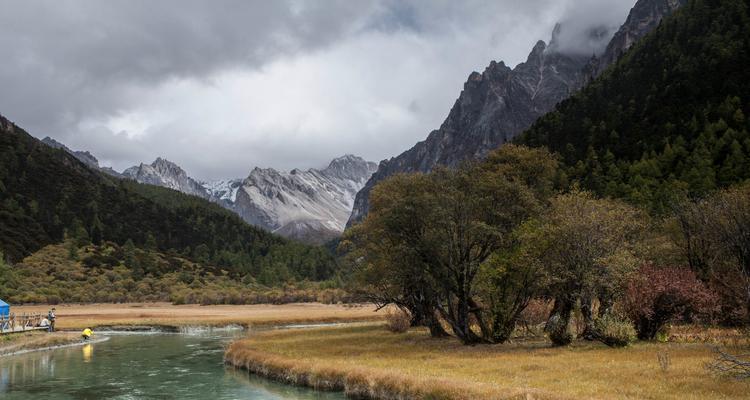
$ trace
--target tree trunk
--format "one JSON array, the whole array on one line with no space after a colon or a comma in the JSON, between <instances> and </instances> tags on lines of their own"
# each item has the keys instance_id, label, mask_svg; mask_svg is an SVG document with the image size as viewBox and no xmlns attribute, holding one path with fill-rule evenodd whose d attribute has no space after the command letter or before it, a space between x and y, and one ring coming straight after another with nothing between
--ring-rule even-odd
<instances>
[{"instance_id":1,"label":"tree trunk","mask_svg":"<svg viewBox=\"0 0 750 400\"><path fill-rule=\"evenodd\" d=\"M570 344L573 338L568 328L573 307L573 303L570 299L564 298L556 298L551 315L546 324L545 329L549 334L551 340L555 346L562 346Z\"/></svg>"},{"instance_id":2,"label":"tree trunk","mask_svg":"<svg viewBox=\"0 0 750 400\"><path fill-rule=\"evenodd\" d=\"M581 313L583 317L584 323L584 329L582 333L581 337L586 340L591 341L595 340L596 334L594 325L593 310L593 300L591 296L586 296L581 299Z\"/></svg>"},{"instance_id":3,"label":"tree trunk","mask_svg":"<svg viewBox=\"0 0 750 400\"><path fill-rule=\"evenodd\" d=\"M450 336L445 330L440 322L439 318L436 316L434 310L426 319L426 324L429 329L431 337L436 338L440 338Z\"/></svg>"},{"instance_id":4,"label":"tree trunk","mask_svg":"<svg viewBox=\"0 0 750 400\"><path fill-rule=\"evenodd\" d=\"M651 340L655 338L658 332L662 325L661 323L653 319L641 317L636 325L636 328L638 339L643 340Z\"/></svg>"},{"instance_id":5,"label":"tree trunk","mask_svg":"<svg viewBox=\"0 0 750 400\"><path fill-rule=\"evenodd\" d=\"M607 294L600 296L600 305L598 311L598 317L602 317L606 315L611 313L614 306L614 296Z\"/></svg>"},{"instance_id":6,"label":"tree trunk","mask_svg":"<svg viewBox=\"0 0 750 400\"><path fill-rule=\"evenodd\" d=\"M480 329L483 341L488 342L492 342L492 332L489 328L482 315L482 309L479 304L476 303L473 298L469 297L468 302L470 308L470 312L475 318Z\"/></svg>"},{"instance_id":7,"label":"tree trunk","mask_svg":"<svg viewBox=\"0 0 750 400\"><path fill-rule=\"evenodd\" d=\"M471 330L468 324L468 310L467 308L466 324L461 324L460 310L460 306L456 304L456 309L450 309L450 312L446 311L443 307L438 307L438 310L443 318L450 326L455 336L465 345L471 345L481 343L482 339Z\"/></svg>"}]
</instances>

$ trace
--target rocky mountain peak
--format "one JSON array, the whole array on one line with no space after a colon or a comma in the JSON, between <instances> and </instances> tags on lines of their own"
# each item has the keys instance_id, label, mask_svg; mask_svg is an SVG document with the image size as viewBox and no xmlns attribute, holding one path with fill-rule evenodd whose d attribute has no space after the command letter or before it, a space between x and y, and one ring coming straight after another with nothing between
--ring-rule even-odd
<instances>
[{"instance_id":1,"label":"rocky mountain peak","mask_svg":"<svg viewBox=\"0 0 750 400\"><path fill-rule=\"evenodd\" d=\"M562 32L563 27L561 23L558 22L553 29L549 45L550 48L557 48L560 44L560 36ZM539 43L537 43L538 47Z\"/></svg>"},{"instance_id":2,"label":"rocky mountain peak","mask_svg":"<svg viewBox=\"0 0 750 400\"><path fill-rule=\"evenodd\" d=\"M149 165L160 172L169 173L177 175L187 175L185 171L181 167L174 163L166 159L161 157L157 157L155 161Z\"/></svg>"},{"instance_id":3,"label":"rocky mountain peak","mask_svg":"<svg viewBox=\"0 0 750 400\"><path fill-rule=\"evenodd\" d=\"M501 63L491 62L483 74L475 72L470 75L461 93L440 128L430 133L426 139L398 156L381 162L377 170L356 197L349 225L358 222L368 213L370 191L379 182L396 173L428 172L438 165L453 167L468 159L478 159L515 137L529 127L538 118L548 112L619 58L633 43L656 27L663 17L670 14L688 0L638 0L625 23L614 35L600 57L592 58L592 54L598 54L615 29L604 25L574 26L558 24L553 29L549 45L540 40L533 47L526 61L511 69Z\"/></svg>"},{"instance_id":4,"label":"rocky mountain peak","mask_svg":"<svg viewBox=\"0 0 750 400\"><path fill-rule=\"evenodd\" d=\"M141 163L140 165L128 168L121 174L125 177L142 183L165 187L185 193L208 199L210 196L208 192L201 183L188 176L186 172L176 164L162 157L158 157L155 161L150 164Z\"/></svg>"},{"instance_id":5,"label":"rocky mountain peak","mask_svg":"<svg viewBox=\"0 0 750 400\"><path fill-rule=\"evenodd\" d=\"M41 142L53 148L60 149L65 151L72 155L91 169L98 170L114 177L121 177L121 174L109 167L104 167L100 166L98 159L88 151L76 151L72 150L65 145L48 136L41 140Z\"/></svg>"},{"instance_id":6,"label":"rocky mountain peak","mask_svg":"<svg viewBox=\"0 0 750 400\"><path fill-rule=\"evenodd\" d=\"M360 157L352 155L345 155L331 161L327 167L321 172L328 176L334 176L341 179L346 179L358 181L364 176L370 177L378 167L374 162L369 162Z\"/></svg>"},{"instance_id":7,"label":"rocky mountain peak","mask_svg":"<svg viewBox=\"0 0 750 400\"><path fill-rule=\"evenodd\" d=\"M602 54L592 59L586 69L586 78L582 85L597 77L608 67L615 62L635 43L658 26L664 17L670 15L679 8L687 4L688 0L638 0L630 12L626 20L610 41Z\"/></svg>"},{"instance_id":8,"label":"rocky mountain peak","mask_svg":"<svg viewBox=\"0 0 750 400\"><path fill-rule=\"evenodd\" d=\"M346 155L332 160L325 169L292 170L287 173L270 168L254 168L236 189L224 189L225 198L234 197L228 207L233 210L248 222L288 237L315 243L322 243L340 234L344 228L352 209L355 195L364 185L377 168L376 164L353 155Z\"/></svg>"}]
</instances>

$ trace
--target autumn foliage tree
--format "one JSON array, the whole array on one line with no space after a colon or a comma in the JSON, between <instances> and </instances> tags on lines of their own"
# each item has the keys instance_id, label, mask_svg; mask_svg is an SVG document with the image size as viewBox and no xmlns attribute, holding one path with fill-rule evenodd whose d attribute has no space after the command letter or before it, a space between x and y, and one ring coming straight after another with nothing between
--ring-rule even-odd
<instances>
[{"instance_id":1,"label":"autumn foliage tree","mask_svg":"<svg viewBox=\"0 0 750 400\"><path fill-rule=\"evenodd\" d=\"M713 311L716 303L716 296L696 276L689 268L672 267L660 268L650 264L644 264L628 283L623 302L624 307L630 318L634 321L639 339L653 339L660 330L669 322L679 318L688 319Z\"/></svg>"},{"instance_id":2,"label":"autumn foliage tree","mask_svg":"<svg viewBox=\"0 0 750 400\"><path fill-rule=\"evenodd\" d=\"M521 240L527 248L529 258L543 267L545 278L545 292L555 303L547 325L547 329L553 342L558 345L569 344L573 338L567 330L573 309L580 303L587 331L593 336L595 319L591 307L594 299L600 300L600 316L606 314L624 286L627 278L637 267L637 259L634 249L643 231L645 216L636 209L619 201L599 199L586 192L573 191L553 199L549 208L542 216L525 224Z\"/></svg>"},{"instance_id":3,"label":"autumn foliage tree","mask_svg":"<svg viewBox=\"0 0 750 400\"><path fill-rule=\"evenodd\" d=\"M547 152L508 145L490 156L487 162L454 169L439 169L430 174L394 177L378 185L371 195L371 209L366 220L348 233L347 240L356 248L352 253L359 276L365 278L363 283L370 286L377 298L386 294L382 300L386 302L410 304L407 308L418 305L432 308L447 323L454 335L467 344L495 341L492 318L496 317L484 306L477 295L478 275L490 256L512 244L512 232L519 225L542 210L543 204L551 193L556 172L556 160Z\"/></svg>"},{"instance_id":4,"label":"autumn foliage tree","mask_svg":"<svg viewBox=\"0 0 750 400\"><path fill-rule=\"evenodd\" d=\"M748 322L750 318L750 184L746 184L718 192L706 198L685 203L678 210L675 218L679 232L675 239L676 244L681 248L686 261L699 278L709 283L720 294L722 311L725 322L734 324Z\"/></svg>"}]
</instances>

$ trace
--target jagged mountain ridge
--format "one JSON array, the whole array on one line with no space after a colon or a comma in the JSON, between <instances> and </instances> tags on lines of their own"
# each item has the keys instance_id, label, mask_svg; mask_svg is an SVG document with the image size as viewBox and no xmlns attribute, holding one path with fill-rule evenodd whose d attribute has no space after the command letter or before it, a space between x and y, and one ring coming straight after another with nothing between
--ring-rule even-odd
<instances>
[{"instance_id":1,"label":"jagged mountain ridge","mask_svg":"<svg viewBox=\"0 0 750 400\"><path fill-rule=\"evenodd\" d=\"M621 56L637 42L647 34L656 28L664 17L670 15L679 8L687 4L688 0L640 0L634 5L625 22L612 38L602 55L593 57L586 69L585 79L582 86L600 75L611 65L618 61Z\"/></svg>"},{"instance_id":2,"label":"jagged mountain ridge","mask_svg":"<svg viewBox=\"0 0 750 400\"><path fill-rule=\"evenodd\" d=\"M93 169L101 171L109 175L120 178L122 177L122 175L110 167L104 167L100 166L98 159L88 151L76 151L72 150L63 144L48 136L41 140L41 142L53 148L64 150L75 157L89 167Z\"/></svg>"},{"instance_id":3,"label":"jagged mountain ridge","mask_svg":"<svg viewBox=\"0 0 750 400\"><path fill-rule=\"evenodd\" d=\"M122 175L127 178L132 179L141 183L149 184L168 188L210 200L212 199L211 193L200 183L187 175L183 169L174 163L160 157L150 164L146 164L142 163L138 166L131 167L123 171Z\"/></svg>"},{"instance_id":4,"label":"jagged mountain ridge","mask_svg":"<svg viewBox=\"0 0 750 400\"><path fill-rule=\"evenodd\" d=\"M462 91L444 123L424 140L395 158L381 161L377 171L357 195L348 225L361 221L368 212L370 191L379 182L396 173L428 172L439 165L455 167L464 160L482 158L490 151L509 141L528 128L540 117L550 111L560 102L569 97L591 80L598 76L638 40L655 28L663 18L688 1L686 0L639 0L632 9L626 21L612 37L602 54L595 57L566 53L558 47L557 35L566 27L556 26L549 45L542 41L537 42L526 61L513 69L502 63L492 62L482 74L474 72L470 75ZM593 34L602 35L601 30L594 30Z\"/></svg>"},{"instance_id":5,"label":"jagged mountain ridge","mask_svg":"<svg viewBox=\"0 0 750 400\"><path fill-rule=\"evenodd\" d=\"M202 182L192 178L179 166L160 157L152 163L129 168L123 172L123 176L143 183L165 187L213 201L235 212L248 223L290 238L317 244L322 243L341 234L352 210L355 196L376 169L376 164L352 155L347 155L335 159L324 169L294 170L287 172L281 172L271 168L254 168L246 179L236 179Z\"/></svg>"},{"instance_id":6,"label":"jagged mountain ridge","mask_svg":"<svg viewBox=\"0 0 750 400\"><path fill-rule=\"evenodd\" d=\"M325 169L311 169L304 171L296 169L289 172L280 172L273 169L265 169L255 168L237 188L236 182L230 182L230 190L221 185L221 192L215 192L214 197L223 196L225 202L232 201L230 208L251 224L265 228L285 236L308 242L321 243L339 235L344 229L353 206L356 193L362 188L378 166L352 154L334 159Z\"/></svg>"},{"instance_id":7,"label":"jagged mountain ridge","mask_svg":"<svg viewBox=\"0 0 750 400\"><path fill-rule=\"evenodd\" d=\"M247 222L286 237L310 243L320 244L341 234L351 213L356 193L362 188L377 167L375 163L366 161L360 157L349 155L333 159L325 169L293 170L285 173L269 168L254 168L246 179L232 179L204 182L193 178L177 164L160 157L150 164L142 163L127 169L120 174L110 168L101 168L96 158L88 152L75 151L47 136L43 141L48 146L64 150L79 159L90 168L121 178L131 179L138 182L168 188L215 202L236 213Z\"/></svg>"}]
</instances>

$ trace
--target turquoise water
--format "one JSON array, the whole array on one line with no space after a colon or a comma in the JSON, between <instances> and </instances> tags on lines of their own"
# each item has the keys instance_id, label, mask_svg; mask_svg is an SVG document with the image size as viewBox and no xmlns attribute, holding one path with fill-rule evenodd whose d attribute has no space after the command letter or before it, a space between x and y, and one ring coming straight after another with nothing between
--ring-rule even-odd
<instances>
[{"instance_id":1,"label":"turquoise water","mask_svg":"<svg viewBox=\"0 0 750 400\"><path fill-rule=\"evenodd\" d=\"M214 334L114 334L104 342L43 352L35 352L0 359L0 400L35 399L208 399L253 399L338 400L345 399L342 394L323 393L274 383L225 366L222 360L223 348L232 336L225 332Z\"/></svg>"}]
</instances>

